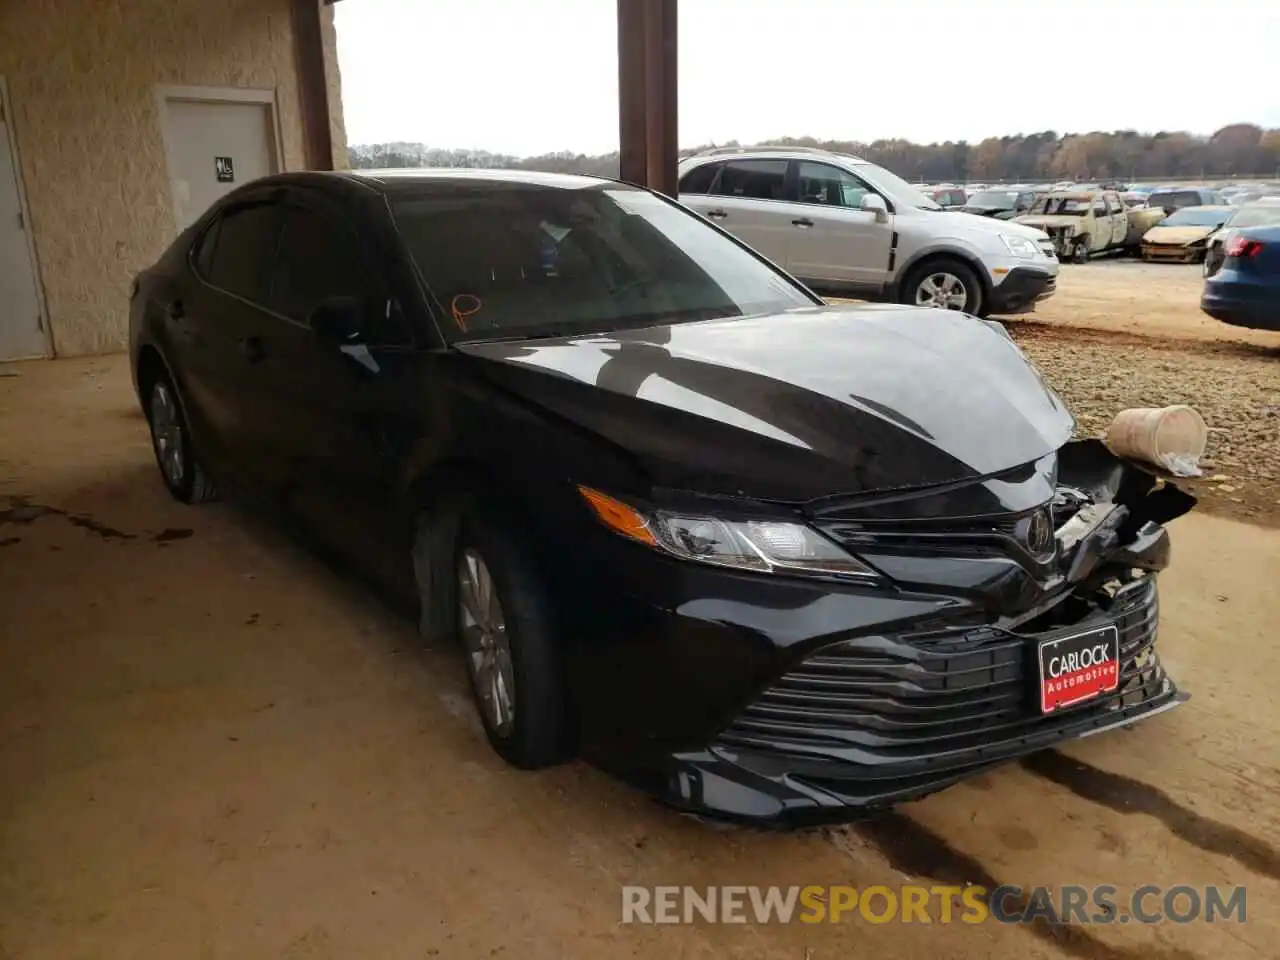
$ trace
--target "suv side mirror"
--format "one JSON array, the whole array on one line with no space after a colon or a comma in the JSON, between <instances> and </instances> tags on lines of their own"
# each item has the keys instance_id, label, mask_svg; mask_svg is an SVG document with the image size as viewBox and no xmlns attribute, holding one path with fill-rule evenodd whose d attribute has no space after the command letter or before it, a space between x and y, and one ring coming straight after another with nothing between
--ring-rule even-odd
<instances>
[{"instance_id":1,"label":"suv side mirror","mask_svg":"<svg viewBox=\"0 0 1280 960\"><path fill-rule=\"evenodd\" d=\"M338 345L358 343L364 331L366 303L362 298L338 296L328 298L320 303L313 309L308 318L308 325L318 339L323 342Z\"/></svg>"},{"instance_id":2,"label":"suv side mirror","mask_svg":"<svg viewBox=\"0 0 1280 960\"><path fill-rule=\"evenodd\" d=\"M877 223L887 223L889 218L888 215L888 209L885 201L881 196L871 193L867 193L862 196L860 203L860 209L865 212L871 212L875 214L875 219Z\"/></svg>"}]
</instances>

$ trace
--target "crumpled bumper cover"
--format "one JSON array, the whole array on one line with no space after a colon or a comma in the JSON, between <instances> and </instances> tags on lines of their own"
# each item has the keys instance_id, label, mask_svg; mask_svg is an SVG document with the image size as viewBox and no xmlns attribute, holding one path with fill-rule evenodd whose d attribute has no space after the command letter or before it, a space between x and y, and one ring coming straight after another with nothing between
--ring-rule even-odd
<instances>
[{"instance_id":1,"label":"crumpled bumper cover","mask_svg":"<svg viewBox=\"0 0 1280 960\"><path fill-rule=\"evenodd\" d=\"M1080 705L1042 716L1035 700L1037 634L1017 634L985 628L924 637L880 637L836 644L803 661L769 688L704 750L672 755L660 793L665 801L685 811L766 825L789 826L853 821L895 804L927 795L984 769L1070 739L1092 735L1159 714L1187 700L1166 675L1153 648L1158 610L1154 579L1141 582L1104 617L1091 616L1081 627L1115 623L1120 632L1121 679L1117 690Z\"/></svg>"}]
</instances>

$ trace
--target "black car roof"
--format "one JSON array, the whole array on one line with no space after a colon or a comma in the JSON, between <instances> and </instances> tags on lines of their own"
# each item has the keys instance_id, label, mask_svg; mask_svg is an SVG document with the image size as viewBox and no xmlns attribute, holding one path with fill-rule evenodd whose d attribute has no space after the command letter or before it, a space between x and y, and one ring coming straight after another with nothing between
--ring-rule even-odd
<instances>
[{"instance_id":1,"label":"black car roof","mask_svg":"<svg viewBox=\"0 0 1280 960\"><path fill-rule=\"evenodd\" d=\"M530 186L558 189L584 189L610 183L623 187L630 186L601 178L581 175L519 170L431 168L408 168L402 169L338 171L332 172L302 172L278 174L256 181L258 185L290 185L334 188L340 184L357 187L388 195L429 192L434 188L447 189L461 187L473 188L482 184L511 187Z\"/></svg>"}]
</instances>

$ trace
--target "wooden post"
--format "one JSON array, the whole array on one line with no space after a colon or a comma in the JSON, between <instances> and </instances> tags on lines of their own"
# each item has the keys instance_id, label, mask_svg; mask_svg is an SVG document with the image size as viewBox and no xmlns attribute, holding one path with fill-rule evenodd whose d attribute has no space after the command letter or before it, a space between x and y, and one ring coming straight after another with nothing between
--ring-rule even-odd
<instances>
[{"instance_id":1,"label":"wooden post","mask_svg":"<svg viewBox=\"0 0 1280 960\"><path fill-rule=\"evenodd\" d=\"M647 186L672 196L677 194L678 130L677 115L677 0L617 0L620 134L620 176L622 180Z\"/></svg>"},{"instance_id":2,"label":"wooden post","mask_svg":"<svg viewBox=\"0 0 1280 960\"><path fill-rule=\"evenodd\" d=\"M329 170L334 169L328 88L325 66L320 0L292 0L292 18L301 120L303 130L305 162L308 169Z\"/></svg>"}]
</instances>

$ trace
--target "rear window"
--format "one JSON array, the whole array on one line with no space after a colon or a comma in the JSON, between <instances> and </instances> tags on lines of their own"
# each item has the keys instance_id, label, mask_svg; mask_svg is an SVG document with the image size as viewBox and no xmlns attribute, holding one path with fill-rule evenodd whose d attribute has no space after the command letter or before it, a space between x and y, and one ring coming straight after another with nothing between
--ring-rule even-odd
<instances>
[{"instance_id":1,"label":"rear window","mask_svg":"<svg viewBox=\"0 0 1280 960\"><path fill-rule=\"evenodd\" d=\"M450 341L531 337L598 332L678 322L772 312L813 305L815 301L789 278L688 211L646 191L613 184L576 188L499 184L461 187L392 201L392 211L400 235L428 289L445 313L444 334Z\"/></svg>"}]
</instances>

